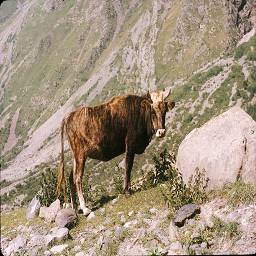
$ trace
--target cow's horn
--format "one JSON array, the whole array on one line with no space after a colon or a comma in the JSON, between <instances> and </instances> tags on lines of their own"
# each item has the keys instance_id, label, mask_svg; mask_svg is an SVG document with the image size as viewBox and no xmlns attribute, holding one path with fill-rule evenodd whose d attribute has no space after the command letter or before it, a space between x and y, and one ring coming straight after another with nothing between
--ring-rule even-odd
<instances>
[{"instance_id":1,"label":"cow's horn","mask_svg":"<svg viewBox=\"0 0 256 256\"><path fill-rule=\"evenodd\" d=\"M165 99L170 95L171 89L172 88L167 88L163 93L163 99Z\"/></svg>"}]
</instances>

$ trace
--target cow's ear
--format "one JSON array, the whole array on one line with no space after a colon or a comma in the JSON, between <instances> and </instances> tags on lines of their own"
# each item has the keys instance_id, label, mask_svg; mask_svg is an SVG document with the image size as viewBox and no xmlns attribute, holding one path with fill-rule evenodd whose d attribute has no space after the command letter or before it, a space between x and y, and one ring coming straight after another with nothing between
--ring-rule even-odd
<instances>
[{"instance_id":1,"label":"cow's ear","mask_svg":"<svg viewBox=\"0 0 256 256\"><path fill-rule=\"evenodd\" d=\"M167 101L167 106L168 110L170 110L174 108L175 106L175 102L171 101L169 101L168 103Z\"/></svg>"}]
</instances>

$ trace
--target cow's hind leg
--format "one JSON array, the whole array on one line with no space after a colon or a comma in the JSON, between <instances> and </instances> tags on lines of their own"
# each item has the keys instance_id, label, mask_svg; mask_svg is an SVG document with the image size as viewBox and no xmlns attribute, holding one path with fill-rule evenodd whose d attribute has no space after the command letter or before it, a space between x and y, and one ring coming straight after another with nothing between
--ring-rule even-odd
<instances>
[{"instance_id":1,"label":"cow's hind leg","mask_svg":"<svg viewBox=\"0 0 256 256\"><path fill-rule=\"evenodd\" d=\"M131 170L133 165L134 157L134 153L128 151L127 153L126 151L125 166L125 171L124 188L124 192L126 196L129 196L131 192Z\"/></svg>"},{"instance_id":2,"label":"cow's hind leg","mask_svg":"<svg viewBox=\"0 0 256 256\"><path fill-rule=\"evenodd\" d=\"M76 198L75 183L74 185L73 171L72 171L70 172L69 181L70 197L71 203L71 207L74 209L78 208L77 207ZM73 170L75 169L75 159L73 165Z\"/></svg>"},{"instance_id":3,"label":"cow's hind leg","mask_svg":"<svg viewBox=\"0 0 256 256\"><path fill-rule=\"evenodd\" d=\"M76 167L74 175L74 180L76 187L78 197L79 201L80 207L82 210L84 215L89 215L91 211L90 209L86 207L83 193L82 186L82 181L84 170L84 166L86 158L84 151L80 151L77 158L75 159L76 163Z\"/></svg>"}]
</instances>

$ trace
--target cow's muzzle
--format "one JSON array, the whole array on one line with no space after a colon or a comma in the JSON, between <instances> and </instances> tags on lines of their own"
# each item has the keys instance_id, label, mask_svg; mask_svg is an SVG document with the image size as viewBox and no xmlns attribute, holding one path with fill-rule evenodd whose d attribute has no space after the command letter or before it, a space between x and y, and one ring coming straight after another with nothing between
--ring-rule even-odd
<instances>
[{"instance_id":1,"label":"cow's muzzle","mask_svg":"<svg viewBox=\"0 0 256 256\"><path fill-rule=\"evenodd\" d=\"M165 129L158 129L156 133L156 137L160 137L158 138L164 137L165 133Z\"/></svg>"}]
</instances>

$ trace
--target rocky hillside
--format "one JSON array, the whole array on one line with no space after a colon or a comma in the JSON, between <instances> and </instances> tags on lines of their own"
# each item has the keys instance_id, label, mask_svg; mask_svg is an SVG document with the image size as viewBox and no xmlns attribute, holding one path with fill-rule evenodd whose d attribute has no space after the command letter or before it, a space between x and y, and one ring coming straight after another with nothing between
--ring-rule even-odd
<instances>
[{"instance_id":1,"label":"rocky hillside","mask_svg":"<svg viewBox=\"0 0 256 256\"><path fill-rule=\"evenodd\" d=\"M175 255L248 254L256 253L256 207L255 203L256 193L256 188L239 182L208 195L208 201L198 206L194 204L188 204L179 209L175 215L167 206L160 186L136 193L129 198L123 196L103 202L86 218L81 214L78 219L72 209L60 209L59 201L55 201L49 208L41 207L39 217L35 217L35 209L39 210L40 205L34 203L30 210L22 208L1 216L1 247L4 255L73 255L77 256L94 255Z\"/></svg>"},{"instance_id":2,"label":"rocky hillside","mask_svg":"<svg viewBox=\"0 0 256 256\"><path fill-rule=\"evenodd\" d=\"M237 102L243 104L241 95L236 96L237 79L248 81L250 76L252 63L248 58L234 59L232 56L234 43L246 33L252 30L255 23L255 8L254 1L226 1L222 0L210 1L174 1L123 1L119 0L97 1L79 1L41 0L23 1L10 0L1 5L0 27L1 39L0 43L1 55L0 63L1 89L1 140L0 145L1 153L2 179L13 182L27 177L30 170L36 173L35 168L44 163L55 162L58 152L58 129L62 118L79 104L93 105L106 101L114 95L133 93L141 94L147 91L171 86L174 90L173 97L180 107L175 111L181 114L189 107L189 116L183 115L189 122L184 123L177 114L173 123L176 128L170 129L170 134L179 133L184 136L181 124L188 130L190 125L200 125L191 121L191 115L198 119L206 111L210 112L204 120L216 114L210 102L220 89L223 97L225 92L229 101L218 107L220 111ZM230 89L223 86L231 80ZM250 55L256 52L252 46ZM197 111L200 107L200 116Z\"/></svg>"},{"instance_id":3,"label":"rocky hillside","mask_svg":"<svg viewBox=\"0 0 256 256\"><path fill-rule=\"evenodd\" d=\"M255 185L246 184L239 178L245 173L250 180L252 169L248 170L255 159L256 146L255 142L256 98L256 8L255 0L130 0L104 0L8 0L0 5L0 95L1 233L1 251L6 255L51 255L60 253L64 255L146 255L256 253L256 190ZM79 105L83 104L92 106L106 101L115 95L132 93L139 94L167 87L173 89L170 98L176 102L176 107L167 115L167 135L161 140L154 139L143 155L136 156L132 176L133 195L126 199L122 194L122 155L106 163L91 160L87 161L84 183L88 206L94 211L86 218L70 209L62 209L54 194L59 151L59 127L64 116ZM166 171L175 169L175 161L166 169L165 152L171 152L172 157L176 154L182 141L189 141L189 149L195 134L192 130L200 127L210 120L222 119L224 111L229 110L234 106L240 107L244 117L252 124L249 137L244 132L244 124L248 129L248 124L239 118L241 124L232 129L227 129L228 124L238 122L231 113L229 120L223 124L229 136L217 125L206 125L217 129L208 132L206 137L199 136L194 139L194 154L190 154L184 147L180 170L192 167L189 161L198 161L200 152L201 167L207 169L209 178L217 176L217 181L230 180L233 184L222 186L217 190L206 191L201 174L194 180L195 184L184 185L182 177L174 173L166 178ZM40 183L43 190L39 203L26 206L39 191ZM67 169L71 169L71 156L68 150L65 155ZM217 156L198 147L198 143L210 147ZM231 168L229 151L238 159ZM230 140L224 145L216 145L216 141L223 144L226 137ZM220 162L223 168L214 169ZM224 178L218 179L221 172ZM68 218L63 221L64 214Z\"/></svg>"}]
</instances>

